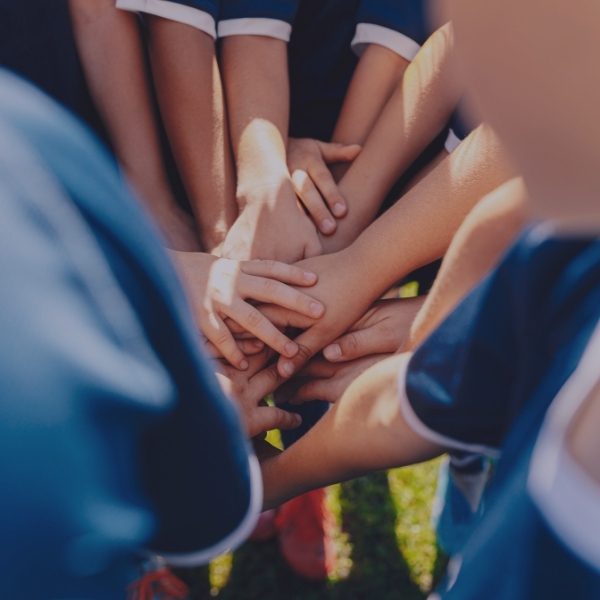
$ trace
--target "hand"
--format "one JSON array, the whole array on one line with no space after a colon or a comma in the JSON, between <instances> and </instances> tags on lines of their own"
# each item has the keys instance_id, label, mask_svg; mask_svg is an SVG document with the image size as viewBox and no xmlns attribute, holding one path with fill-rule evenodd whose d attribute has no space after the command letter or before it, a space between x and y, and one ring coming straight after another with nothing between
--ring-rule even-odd
<instances>
[{"instance_id":1,"label":"hand","mask_svg":"<svg viewBox=\"0 0 600 600\"><path fill-rule=\"evenodd\" d=\"M301 424L301 416L276 407L270 407L264 403L265 396L272 392L277 383L277 378L272 376L270 370L263 370L271 358L271 354L266 349L260 353L249 358L249 365L247 370L243 372L222 363L218 365L217 379L224 393L233 398L240 409L242 418L248 435L251 439L271 429L291 429L297 427Z\"/></svg>"},{"instance_id":2,"label":"hand","mask_svg":"<svg viewBox=\"0 0 600 600\"><path fill-rule=\"evenodd\" d=\"M343 394L350 384L361 374L374 364L387 358L391 354L377 354L343 363L333 364L320 357L313 359L301 372L298 377L280 387L277 393L280 398L285 398L290 404L299 404L316 400L320 400L335 403Z\"/></svg>"},{"instance_id":3,"label":"hand","mask_svg":"<svg viewBox=\"0 0 600 600\"><path fill-rule=\"evenodd\" d=\"M417 313L423 304L424 297L419 298L379 300L351 328L349 332L340 337L331 344L324 348L323 353L326 360L333 362L344 362L371 355L393 353L403 349L408 340L411 326Z\"/></svg>"},{"instance_id":4,"label":"hand","mask_svg":"<svg viewBox=\"0 0 600 600\"><path fill-rule=\"evenodd\" d=\"M219 258L208 254L173 252L175 260L187 289L202 332L232 365L243 370L248 369L248 360L225 323L225 318L230 318L280 354L292 358L298 351L298 346L288 338L252 305L246 300L253 300L282 306L292 311L318 318L324 311L324 305L304 293L285 284L307 287L314 286L318 276L299 267L268 261L254 261L242 262Z\"/></svg>"},{"instance_id":5,"label":"hand","mask_svg":"<svg viewBox=\"0 0 600 600\"><path fill-rule=\"evenodd\" d=\"M277 367L281 377L288 378L299 371L310 358L340 336L344 332L364 314L368 308L385 290L377 288L377 284L372 284L375 266L367 263L350 248L339 253L321 256L300 262L297 266L318 274L319 281L311 290L311 295L319 300L326 308L326 314L295 339L299 349L295 357L280 357Z\"/></svg>"},{"instance_id":6,"label":"hand","mask_svg":"<svg viewBox=\"0 0 600 600\"><path fill-rule=\"evenodd\" d=\"M354 160L362 149L358 144L346 145L335 143L327 143L312 139L300 139L290 138L288 142L287 159L289 171L295 191L317 227L322 234L329 235L333 234L337 228L336 219L344 216L347 212L347 204L339 189L333 176L327 165L332 163L349 162Z\"/></svg>"},{"instance_id":7,"label":"hand","mask_svg":"<svg viewBox=\"0 0 600 600\"><path fill-rule=\"evenodd\" d=\"M224 257L240 260L261 259L278 260L289 264L305 258L320 255L321 245L316 229L299 204L290 180L285 177L277 183L265 185L261 188L255 188L239 197L241 213L229 232L224 243L222 253Z\"/></svg>"}]
</instances>

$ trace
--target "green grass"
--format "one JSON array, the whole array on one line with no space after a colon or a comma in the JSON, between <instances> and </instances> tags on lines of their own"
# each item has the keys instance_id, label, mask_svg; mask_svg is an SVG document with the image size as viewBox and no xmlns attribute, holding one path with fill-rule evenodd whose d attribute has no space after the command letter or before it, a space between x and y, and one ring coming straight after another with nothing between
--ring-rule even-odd
<instances>
[{"instance_id":1,"label":"green grass","mask_svg":"<svg viewBox=\"0 0 600 600\"><path fill-rule=\"evenodd\" d=\"M289 569L278 552L277 542L247 543L234 553L216 559L208 568L188 574L186 578L193 586L193 600L216 598L223 600L356 600L421 599L426 597L443 566L445 560L438 552L430 522L431 507L439 462L434 461L423 465L379 473L328 488L328 501L338 521L336 540L340 558L337 571L327 582L313 583L302 580Z\"/></svg>"}]
</instances>

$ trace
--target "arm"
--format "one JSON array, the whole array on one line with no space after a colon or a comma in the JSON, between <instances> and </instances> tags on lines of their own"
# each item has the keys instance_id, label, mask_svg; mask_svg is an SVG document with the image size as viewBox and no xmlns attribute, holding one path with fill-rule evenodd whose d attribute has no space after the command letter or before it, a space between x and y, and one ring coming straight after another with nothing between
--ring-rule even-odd
<instances>
[{"instance_id":1,"label":"arm","mask_svg":"<svg viewBox=\"0 0 600 600\"><path fill-rule=\"evenodd\" d=\"M152 110L148 83L146 79L142 45L135 15L116 9L114 0L71 0L70 5L77 44L91 92L108 129L120 163L165 233L170 246L183 250L196 250L198 246L193 229L186 221L172 196L163 164L156 124Z\"/></svg>"},{"instance_id":2,"label":"arm","mask_svg":"<svg viewBox=\"0 0 600 600\"><path fill-rule=\"evenodd\" d=\"M460 97L461 88L451 64L453 41L451 25L447 24L434 33L427 41L407 69L401 82L386 105L368 137L361 152L339 183L339 189L349 205L348 215L338 223L338 229L335 235L325 240L325 250L331 252L348 245L375 217L385 197L402 174L445 126Z\"/></svg>"},{"instance_id":3,"label":"arm","mask_svg":"<svg viewBox=\"0 0 600 600\"><path fill-rule=\"evenodd\" d=\"M285 452L264 462L262 466L265 495L265 507L275 506L290 498L308 490L362 475L371 471L411 464L429 459L441 453L443 449L422 438L409 427L402 413L399 396L405 393L403 387L399 390L399 373L405 370L410 355L405 354L395 356L377 364L366 371L350 385L340 400L321 418L317 424Z\"/></svg>"},{"instance_id":4,"label":"arm","mask_svg":"<svg viewBox=\"0 0 600 600\"><path fill-rule=\"evenodd\" d=\"M223 39L223 69L231 129L231 137L238 175L237 194L241 215L228 236L224 248L225 255L238 258L257 257L291 261L320 253L320 246L315 228L298 205L287 166L286 150L289 115L289 92L286 42L279 39L249 35L236 35Z\"/></svg>"},{"instance_id":5,"label":"arm","mask_svg":"<svg viewBox=\"0 0 600 600\"><path fill-rule=\"evenodd\" d=\"M167 19L149 16L149 27L152 68L162 116L177 165L193 209L204 248L211 251L222 243L237 214L233 166L228 135L222 84L215 54L215 44L211 35L192 26Z\"/></svg>"},{"instance_id":6,"label":"arm","mask_svg":"<svg viewBox=\"0 0 600 600\"><path fill-rule=\"evenodd\" d=\"M505 183L481 201L469 214L457 232L445 256L435 282L423 306L417 315L410 329L410 335L405 347L411 350L421 343L487 273L493 268L525 223L527 218L525 206L527 192L522 180L518 178Z\"/></svg>"},{"instance_id":7,"label":"arm","mask_svg":"<svg viewBox=\"0 0 600 600\"><path fill-rule=\"evenodd\" d=\"M343 333L364 314L374 301L402 277L417 268L442 256L447 249L454 234L472 207L485 195L511 177L512 170L494 133L488 126L482 125L475 131L431 173L414 187L388 211L364 231L354 244L338 253L305 261L302 267L318 272L320 278L313 295L326 305L326 315L296 338L301 350L293 360L280 359L279 368L282 376L290 377L315 354Z\"/></svg>"}]
</instances>

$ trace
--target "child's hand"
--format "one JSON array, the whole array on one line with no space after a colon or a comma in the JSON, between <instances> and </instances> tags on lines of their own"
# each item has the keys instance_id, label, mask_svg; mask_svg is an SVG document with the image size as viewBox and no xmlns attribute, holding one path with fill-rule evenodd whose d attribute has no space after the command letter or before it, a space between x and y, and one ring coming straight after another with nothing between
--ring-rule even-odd
<instances>
[{"instance_id":1,"label":"child's hand","mask_svg":"<svg viewBox=\"0 0 600 600\"><path fill-rule=\"evenodd\" d=\"M299 415L274 407L267 406L263 399L274 390L278 383L277 377L272 377L272 371L264 369L272 355L266 350L249 358L248 370L242 372L223 363L219 364L219 370L216 375L223 391L235 400L241 412L248 436L252 438L272 429L292 429L300 425L302 419Z\"/></svg>"},{"instance_id":2,"label":"child's hand","mask_svg":"<svg viewBox=\"0 0 600 600\"><path fill-rule=\"evenodd\" d=\"M306 258L319 255L321 251L321 243L315 227L298 202L290 179L287 175L276 182L246 191L239 199L242 208L241 213L229 232L223 245L222 253L224 257L240 260L267 259L291 263Z\"/></svg>"},{"instance_id":3,"label":"child's hand","mask_svg":"<svg viewBox=\"0 0 600 600\"><path fill-rule=\"evenodd\" d=\"M290 138L288 142L287 161L295 191L317 227L323 235L332 235L336 229L336 218L342 218L347 212L347 205L327 165L335 163L354 161L362 148L358 145L346 145L335 143L327 143L312 139L300 139Z\"/></svg>"},{"instance_id":4,"label":"child's hand","mask_svg":"<svg viewBox=\"0 0 600 600\"><path fill-rule=\"evenodd\" d=\"M188 291L202 332L232 365L243 370L248 368L248 360L225 323L225 318L230 318L277 352L288 357L296 356L299 346L288 338L257 309L247 301L252 300L285 307L294 312L318 318L324 311L323 304L287 284L303 287L314 286L318 276L299 267L270 261L254 261L242 262L219 258L207 254L173 252L176 262Z\"/></svg>"},{"instance_id":5,"label":"child's hand","mask_svg":"<svg viewBox=\"0 0 600 600\"><path fill-rule=\"evenodd\" d=\"M408 339L411 326L417 313L424 301L423 297L419 298L382 300L377 302L352 326L351 330L324 348L323 355L328 361L335 362L351 361L355 359L376 354L387 354L396 352L403 349Z\"/></svg>"},{"instance_id":6,"label":"child's hand","mask_svg":"<svg viewBox=\"0 0 600 600\"><path fill-rule=\"evenodd\" d=\"M278 391L279 396L292 404L300 404L316 400L320 400L335 403L356 378L374 364L386 358L391 354L377 354L346 362L334 364L320 357L313 359L300 373L298 377L280 387Z\"/></svg>"},{"instance_id":7,"label":"child's hand","mask_svg":"<svg viewBox=\"0 0 600 600\"><path fill-rule=\"evenodd\" d=\"M368 264L350 248L339 253L321 256L300 262L297 266L318 274L320 280L311 290L311 294L320 301L326 308L325 314L295 340L299 348L294 357L280 357L277 367L281 376L287 379L300 370L311 357L335 340L363 315L371 304L379 297L384 290L377 289L370 283L373 272L377 265Z\"/></svg>"}]
</instances>

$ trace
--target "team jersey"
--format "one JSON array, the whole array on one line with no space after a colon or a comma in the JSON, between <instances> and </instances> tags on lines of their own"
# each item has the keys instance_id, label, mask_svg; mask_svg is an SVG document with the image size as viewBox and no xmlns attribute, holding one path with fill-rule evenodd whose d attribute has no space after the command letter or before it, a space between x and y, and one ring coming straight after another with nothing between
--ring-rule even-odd
<instances>
[{"instance_id":1,"label":"team jersey","mask_svg":"<svg viewBox=\"0 0 600 600\"><path fill-rule=\"evenodd\" d=\"M262 501L258 466L243 435L236 408L222 393L199 349L197 330L180 286L158 236L134 198L124 187L115 165L95 141L72 117L30 86L5 73L0 73L0 194L3 203L0 224L0 327L3 333L0 349L0 438L2 494L0 498L0 568L3 595L9 598L122 598L140 557L158 552L175 565L198 565L240 542L250 532Z\"/></svg>"},{"instance_id":2,"label":"team jersey","mask_svg":"<svg viewBox=\"0 0 600 600\"><path fill-rule=\"evenodd\" d=\"M220 0L116 0L116 6L121 9L161 17L182 23L198 29L216 39L216 25L219 13Z\"/></svg>"},{"instance_id":3,"label":"team jersey","mask_svg":"<svg viewBox=\"0 0 600 600\"><path fill-rule=\"evenodd\" d=\"M525 408L507 442L503 457L499 464L487 513L460 556L453 558L452 576L438 594L449 600L485 598L492 600L510 600L583 599L600 597L600 484L587 473L573 457L567 442L575 417L584 404L592 398L596 402L599 380L600 327L597 327L578 366L548 410L545 398L539 396Z\"/></svg>"}]
</instances>

